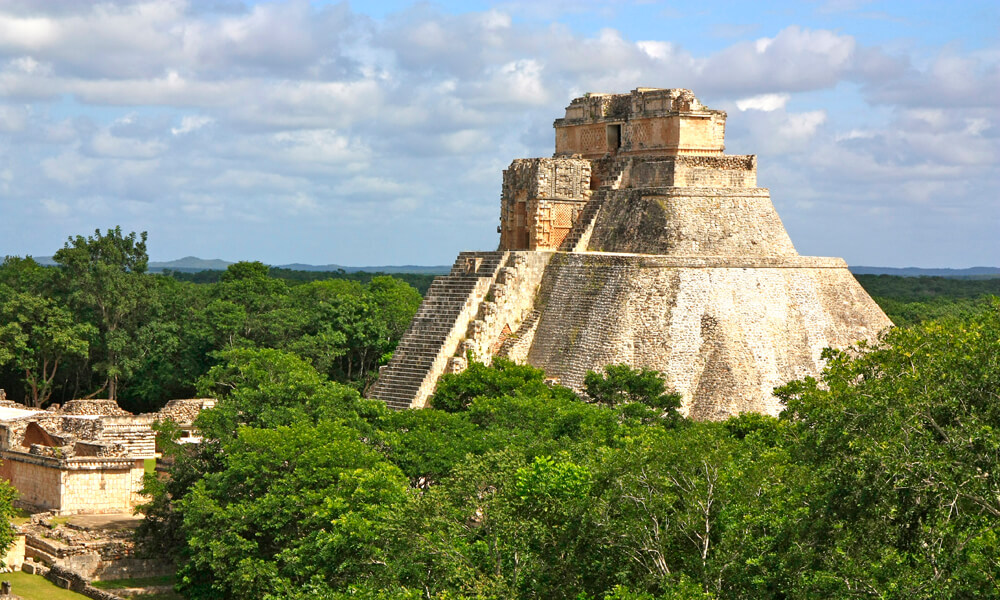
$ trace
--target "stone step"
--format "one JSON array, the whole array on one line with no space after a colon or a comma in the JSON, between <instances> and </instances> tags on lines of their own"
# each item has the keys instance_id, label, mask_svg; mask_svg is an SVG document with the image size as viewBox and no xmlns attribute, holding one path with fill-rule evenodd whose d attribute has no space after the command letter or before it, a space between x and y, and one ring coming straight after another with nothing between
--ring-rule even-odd
<instances>
[{"instance_id":1,"label":"stone step","mask_svg":"<svg viewBox=\"0 0 1000 600\"><path fill-rule=\"evenodd\" d=\"M432 283L408 330L398 345L390 363L381 373L369 396L384 400L389 408L408 408L423 388L436 362L439 367L444 343L454 331L457 318L464 312L481 304L488 293L487 283L496 279L498 272L510 257L508 252L463 252L458 255L448 276L438 277ZM475 272L467 272L467 261L479 258L479 266Z\"/></svg>"}]
</instances>

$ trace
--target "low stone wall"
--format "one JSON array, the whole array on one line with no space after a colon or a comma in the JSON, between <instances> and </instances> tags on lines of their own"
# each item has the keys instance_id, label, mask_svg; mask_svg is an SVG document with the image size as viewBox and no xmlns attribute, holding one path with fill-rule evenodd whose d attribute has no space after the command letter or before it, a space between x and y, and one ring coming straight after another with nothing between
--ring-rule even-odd
<instances>
[{"instance_id":1,"label":"low stone wall","mask_svg":"<svg viewBox=\"0 0 1000 600\"><path fill-rule=\"evenodd\" d=\"M102 561L95 571L93 577L98 580L114 580L158 577L170 575L176 572L176 567L167 561L160 559L127 558L113 561Z\"/></svg>"},{"instance_id":2,"label":"low stone wall","mask_svg":"<svg viewBox=\"0 0 1000 600\"><path fill-rule=\"evenodd\" d=\"M106 399L73 399L61 407L61 412L65 414L88 415L117 416L125 416L132 414L120 408L115 401Z\"/></svg>"},{"instance_id":3,"label":"low stone wall","mask_svg":"<svg viewBox=\"0 0 1000 600\"><path fill-rule=\"evenodd\" d=\"M100 589L93 587L87 579L78 573L66 568L55 565L51 567L45 575L46 579L50 580L58 586L76 592L94 600L124 600L122 597Z\"/></svg>"},{"instance_id":4,"label":"low stone wall","mask_svg":"<svg viewBox=\"0 0 1000 600\"><path fill-rule=\"evenodd\" d=\"M60 461L56 459L32 456L22 452L0 451L0 476L12 484L19 491L19 502L42 509L58 509L62 502L62 475L59 465Z\"/></svg>"},{"instance_id":5,"label":"low stone wall","mask_svg":"<svg viewBox=\"0 0 1000 600\"><path fill-rule=\"evenodd\" d=\"M189 427L195 420L202 410L206 410L214 407L217 401L212 398L197 398L193 399L177 399L169 401L159 412L153 414L157 420L169 419L173 421L181 427Z\"/></svg>"}]
</instances>

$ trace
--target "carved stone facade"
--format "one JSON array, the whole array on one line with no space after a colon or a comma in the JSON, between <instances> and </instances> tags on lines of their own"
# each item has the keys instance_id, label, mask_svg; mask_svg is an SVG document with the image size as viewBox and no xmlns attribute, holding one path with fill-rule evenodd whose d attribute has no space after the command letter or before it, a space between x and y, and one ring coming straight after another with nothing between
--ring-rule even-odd
<instances>
[{"instance_id":1,"label":"carved stone facade","mask_svg":"<svg viewBox=\"0 0 1000 600\"><path fill-rule=\"evenodd\" d=\"M726 113L703 106L688 89L672 89L640 88L628 94L591 94L573 100L566 110L564 118L555 121L556 139L556 156L578 155L592 160L608 154L635 156L644 155L671 156L691 154L704 155L721 155L724 151Z\"/></svg>"},{"instance_id":2,"label":"carved stone facade","mask_svg":"<svg viewBox=\"0 0 1000 600\"><path fill-rule=\"evenodd\" d=\"M145 500L141 493L146 460L156 458L155 435L151 425L157 420L171 419L188 428L199 410L215 405L211 399L173 401L160 413L132 415L108 400L73 400L62 407L54 406L49 410L33 410L12 402L3 402L0 406L0 477L10 482L19 491L19 501L26 506L66 514L131 512L134 507Z\"/></svg>"},{"instance_id":3,"label":"carved stone facade","mask_svg":"<svg viewBox=\"0 0 1000 600\"><path fill-rule=\"evenodd\" d=\"M822 371L822 349L876 338L891 322L854 279L841 259L799 256L771 202L768 189L757 187L756 156L724 156L725 112L707 109L689 90L640 88L628 94L594 94L573 100L562 119L556 120L556 153L553 159L518 159L504 172L499 251L461 254L450 275L436 279L389 365L384 368L371 394L395 408L424 407L441 374L461 370L469 353L485 363L500 355L542 368L551 380L581 391L585 373L617 362L661 371L670 387L683 395L682 412L696 419L720 419L749 410L777 415L781 408L771 390L780 384Z\"/></svg>"},{"instance_id":4,"label":"carved stone facade","mask_svg":"<svg viewBox=\"0 0 1000 600\"><path fill-rule=\"evenodd\" d=\"M503 174L503 188L501 204L500 250L557 250L568 234L591 196L591 165L589 160L577 158L516 159Z\"/></svg>"}]
</instances>

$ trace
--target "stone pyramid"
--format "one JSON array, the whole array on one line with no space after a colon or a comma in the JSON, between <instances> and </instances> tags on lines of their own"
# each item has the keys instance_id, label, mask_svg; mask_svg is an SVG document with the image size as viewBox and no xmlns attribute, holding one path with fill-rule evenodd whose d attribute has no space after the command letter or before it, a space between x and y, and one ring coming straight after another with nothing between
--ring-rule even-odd
<instances>
[{"instance_id":1,"label":"stone pyramid","mask_svg":"<svg viewBox=\"0 0 1000 600\"><path fill-rule=\"evenodd\" d=\"M724 155L725 112L705 108L689 90L640 88L628 94L591 94L573 100L556 124L556 150L553 158L517 159L503 173L498 251L460 253L449 275L436 278L389 365L384 367L370 395L395 408L423 408L442 373L462 371L468 355L487 363L498 355L541 368L554 381L580 391L586 371L621 363L662 371L669 387L683 395L682 412L695 419L720 419L749 410L775 415L782 409L772 390L783 383L822 371L821 350L873 339L892 323L851 275L842 259L799 256L775 211L767 189L756 186L756 155Z\"/></svg>"}]
</instances>

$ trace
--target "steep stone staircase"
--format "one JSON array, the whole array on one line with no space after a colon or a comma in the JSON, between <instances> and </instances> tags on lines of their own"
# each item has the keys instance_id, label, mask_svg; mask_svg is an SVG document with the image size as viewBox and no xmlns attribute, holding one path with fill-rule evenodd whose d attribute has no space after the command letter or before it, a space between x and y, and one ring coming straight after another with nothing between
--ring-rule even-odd
<instances>
[{"instance_id":1,"label":"steep stone staircase","mask_svg":"<svg viewBox=\"0 0 1000 600\"><path fill-rule=\"evenodd\" d=\"M445 372L450 357L454 356L462 339L466 335L470 321L476 318L479 308L508 256L508 252L464 252L460 253L449 274L434 280L407 331L398 345L391 361L381 372L369 395L372 399L382 399L390 408L399 409L423 406L433 391L439 376Z\"/></svg>"},{"instance_id":2,"label":"steep stone staircase","mask_svg":"<svg viewBox=\"0 0 1000 600\"><path fill-rule=\"evenodd\" d=\"M579 252L586 251L586 243L589 239L588 232L592 231L593 225L608 192L619 188L621 184L625 170L630 163L630 159L619 159L614 162L605 184L601 185L592 195L572 228L558 249L567 252Z\"/></svg>"}]
</instances>

